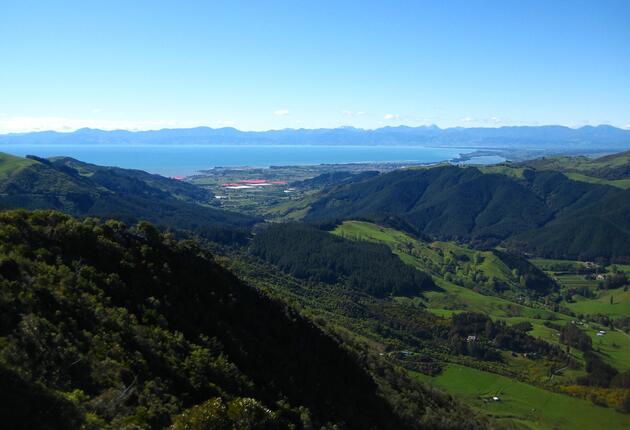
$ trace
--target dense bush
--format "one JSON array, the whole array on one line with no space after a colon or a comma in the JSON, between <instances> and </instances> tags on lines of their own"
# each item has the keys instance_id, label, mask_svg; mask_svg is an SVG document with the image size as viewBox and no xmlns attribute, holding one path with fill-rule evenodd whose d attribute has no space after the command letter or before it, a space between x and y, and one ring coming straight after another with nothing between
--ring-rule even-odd
<instances>
[{"instance_id":1,"label":"dense bush","mask_svg":"<svg viewBox=\"0 0 630 430\"><path fill-rule=\"evenodd\" d=\"M14 382L2 381L2 396L13 396L1 405L7 428L75 428L83 421L86 426L118 428L161 428L170 424L173 416L212 397L221 399L231 420L248 420L263 411L283 428L293 424L302 425L301 415L308 415L314 426L342 422L352 428L385 428L393 422L398 428L406 428L382 397L369 374L338 343L291 310L247 286L213 262L213 257L192 241L179 242L145 222L130 228L117 221L77 220L58 212L0 212L0 367ZM27 420L11 423L10 418ZM59 415L51 418L51 408ZM48 427L37 424L48 420Z\"/></svg>"},{"instance_id":2,"label":"dense bush","mask_svg":"<svg viewBox=\"0 0 630 430\"><path fill-rule=\"evenodd\" d=\"M589 351L584 354L584 358L586 362L586 367L587 375L582 377L578 378L578 384L603 387L609 387L612 381L614 380L618 373L616 369L603 361L601 357L592 351ZM623 378L621 380L622 383Z\"/></svg>"},{"instance_id":3,"label":"dense bush","mask_svg":"<svg viewBox=\"0 0 630 430\"><path fill-rule=\"evenodd\" d=\"M436 288L430 276L403 263L387 246L368 242L354 241L339 237L311 226L302 224L280 224L270 226L264 231L256 235L251 246L252 253L276 265L286 272L299 278L334 284L343 283L350 288L379 297L393 296L409 296L418 295L425 291Z\"/></svg>"},{"instance_id":4,"label":"dense bush","mask_svg":"<svg viewBox=\"0 0 630 430\"><path fill-rule=\"evenodd\" d=\"M34 162L0 178L0 209L22 208L29 209L55 209L77 216L94 216L117 219L130 223L147 220L163 228L183 229L211 240L226 243L243 243L247 240L249 230L259 219L245 215L207 206L213 199L212 193L195 185L136 170L97 166L68 158L60 158L53 161L37 157L31 157Z\"/></svg>"},{"instance_id":5,"label":"dense bush","mask_svg":"<svg viewBox=\"0 0 630 430\"><path fill-rule=\"evenodd\" d=\"M578 328L576 324L570 323L562 327L560 331L560 342L578 349L585 352L592 350L592 339L588 335Z\"/></svg>"},{"instance_id":6,"label":"dense bush","mask_svg":"<svg viewBox=\"0 0 630 430\"><path fill-rule=\"evenodd\" d=\"M452 316L450 334L452 343L456 352L461 354L470 355L479 359L488 360L500 360L500 355L497 350L498 349L523 353L530 353L551 359L559 359L563 360L566 358L559 348L527 334L525 330L532 325L519 327L508 326L502 321L495 322L485 314L473 312L463 312Z\"/></svg>"}]
</instances>

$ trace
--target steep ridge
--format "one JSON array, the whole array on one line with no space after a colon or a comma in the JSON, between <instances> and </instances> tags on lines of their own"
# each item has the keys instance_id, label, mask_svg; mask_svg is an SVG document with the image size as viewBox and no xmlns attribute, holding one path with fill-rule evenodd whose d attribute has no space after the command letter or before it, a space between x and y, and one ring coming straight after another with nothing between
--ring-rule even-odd
<instances>
[{"instance_id":1,"label":"steep ridge","mask_svg":"<svg viewBox=\"0 0 630 430\"><path fill-rule=\"evenodd\" d=\"M76 428L80 424L117 428L134 423L140 428L160 428L168 424L174 416L186 408L211 398L237 406L244 402L250 406L241 411L243 418L267 423L262 428L287 428L291 423L302 428L306 418L313 426L335 423L358 429L381 428L409 428L381 396L371 377L338 343L289 309L244 284L213 262L212 257L192 242L177 242L145 222L130 229L115 221L100 223L90 219L79 221L56 212L7 211L0 214L0 371L9 378L2 384L16 388L13 401L2 405L2 416L24 429L43 421L50 410L33 405L37 399L62 406L65 414L48 423L48 428ZM8 411L6 405L20 401L23 407Z\"/></svg>"}]
</instances>

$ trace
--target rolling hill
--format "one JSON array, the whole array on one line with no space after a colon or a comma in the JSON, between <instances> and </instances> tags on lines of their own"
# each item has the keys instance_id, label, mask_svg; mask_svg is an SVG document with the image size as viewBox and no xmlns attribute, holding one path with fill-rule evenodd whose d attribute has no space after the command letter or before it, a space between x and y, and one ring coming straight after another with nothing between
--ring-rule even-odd
<instances>
[{"instance_id":1,"label":"rolling hill","mask_svg":"<svg viewBox=\"0 0 630 430\"><path fill-rule=\"evenodd\" d=\"M376 297L397 296L417 296L423 292L436 289L435 285L428 275L406 265L385 246L372 243L357 244L351 240L336 236L308 225L296 224L279 224L270 226L264 231L257 234L252 242L251 249L252 253L276 265L286 272L298 278L314 280L331 284L345 284L351 289L365 292Z\"/></svg>"},{"instance_id":2,"label":"rolling hill","mask_svg":"<svg viewBox=\"0 0 630 430\"><path fill-rule=\"evenodd\" d=\"M628 220L630 216L630 194L617 187L572 180L561 172L524 169L513 174L485 173L474 167L439 166L431 168L409 169L392 172L355 184L340 185L324 192L310 206L304 217L306 221L317 222L350 219L364 219L380 221L389 217L398 218L411 225L421 233L442 240L458 240L484 246L492 246L505 242L509 247L548 256L592 259L597 257L622 259L630 256L630 246L628 240ZM577 226L581 227L579 235L575 233Z\"/></svg>"},{"instance_id":3,"label":"rolling hill","mask_svg":"<svg viewBox=\"0 0 630 430\"><path fill-rule=\"evenodd\" d=\"M184 428L197 421L211 427L214 419L234 424L248 422L252 429L310 428L328 425L359 429L382 428L444 428L478 428L466 409L441 394L428 392L421 385L410 382L414 401L424 405L426 417L403 417L386 397L385 386L377 384L355 356L294 311L245 284L214 262L212 256L191 241L177 242L145 222L129 228L116 221L77 220L54 211L4 211L0 216L0 366L2 396L11 388L12 398L0 406L4 423L13 428L162 428L174 420Z\"/></svg>"},{"instance_id":4,"label":"rolling hill","mask_svg":"<svg viewBox=\"0 0 630 430\"><path fill-rule=\"evenodd\" d=\"M358 184L338 187L311 205L311 209L304 219L308 221L357 218L378 219L393 215L400 217L426 234L445 239L497 242L515 233L529 230L544 224L552 218L553 212L540 197L531 192L526 186L502 175L484 174L475 168L459 168L452 165L426 169L411 169L392 172Z\"/></svg>"},{"instance_id":5,"label":"rolling hill","mask_svg":"<svg viewBox=\"0 0 630 430\"><path fill-rule=\"evenodd\" d=\"M478 251L450 242L430 242L422 241L406 233L395 229L361 221L345 221L333 230L333 234L351 240L386 244L404 262L436 277L446 279L455 284L469 288L487 295L499 295L522 299L527 296L535 298L547 295L558 289L556 283L536 267L523 258L497 250Z\"/></svg>"},{"instance_id":6,"label":"rolling hill","mask_svg":"<svg viewBox=\"0 0 630 430\"><path fill-rule=\"evenodd\" d=\"M533 254L550 257L589 260L600 258L611 258L621 261L626 261L630 256L630 190L625 190L617 193L605 195L602 200L582 208L572 211L566 211L560 216L538 229L517 235L507 241L507 245Z\"/></svg>"},{"instance_id":7,"label":"rolling hill","mask_svg":"<svg viewBox=\"0 0 630 430\"><path fill-rule=\"evenodd\" d=\"M0 158L0 208L55 209L77 216L93 216L118 219L128 222L147 220L164 227L190 230L217 240L228 239L235 235L230 231L245 231L258 221L255 217L225 211L207 206L212 200L212 194L200 187L141 171L97 166L68 158L61 158L48 160L35 157L23 158L2 154Z\"/></svg>"}]
</instances>

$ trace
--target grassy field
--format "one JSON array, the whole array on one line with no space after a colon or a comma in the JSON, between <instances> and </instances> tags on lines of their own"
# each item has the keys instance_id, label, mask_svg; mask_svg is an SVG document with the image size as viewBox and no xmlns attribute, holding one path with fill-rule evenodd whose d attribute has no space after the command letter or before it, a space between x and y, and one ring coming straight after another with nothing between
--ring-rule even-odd
<instances>
[{"instance_id":1,"label":"grassy field","mask_svg":"<svg viewBox=\"0 0 630 430\"><path fill-rule=\"evenodd\" d=\"M552 392L502 376L458 365L449 365L442 374L432 377L415 373L418 378L462 399L467 403L491 415L508 428L537 429L574 429L579 430L604 429L630 429L630 415L619 413L613 409L596 406L588 401ZM491 401L492 396L498 396L501 401Z\"/></svg>"},{"instance_id":2,"label":"grassy field","mask_svg":"<svg viewBox=\"0 0 630 430\"><path fill-rule=\"evenodd\" d=\"M500 174L518 179L523 179L523 173L525 169L519 167L515 167L503 164L495 164L497 165L481 166L476 167L484 173L491 174Z\"/></svg>"},{"instance_id":3,"label":"grassy field","mask_svg":"<svg viewBox=\"0 0 630 430\"><path fill-rule=\"evenodd\" d=\"M587 279L584 275L576 274L555 274L551 276L562 286L567 287L583 287L596 288L598 284L598 280Z\"/></svg>"},{"instance_id":4,"label":"grassy field","mask_svg":"<svg viewBox=\"0 0 630 430\"><path fill-rule=\"evenodd\" d=\"M417 240L400 231L365 222L353 221L346 221L335 229L334 233L351 239L372 241L386 244L406 263L432 274L441 291L426 292L423 298L397 298L398 302L413 301L421 302L427 310L437 315L447 317L455 313L467 311L474 311L486 313L495 320L502 320L510 325L526 321L532 323L533 329L529 334L554 344L559 344L559 333L543 324L550 319L556 324L563 325L575 319L568 315L551 311L540 306L527 306L498 296L481 294L473 289L460 286L447 281L442 276L431 271L444 263L445 256L466 255L472 260L475 253L485 256L480 266L484 273L504 280L510 276L508 268L491 253L475 251L450 242L433 242L429 244ZM630 335L620 332L611 332L604 327L592 325L584 329L593 339L593 345L611 365L622 371L630 368ZM577 314L604 314L613 317L630 316L630 293L620 289L607 292L597 292L601 295L595 299L585 299L575 295L576 303L564 303L568 308ZM586 286L596 288L597 281L585 279L583 275L567 273L553 276L565 287ZM584 263L575 261L535 259L531 262L543 268L557 267L579 269L583 268ZM597 331L602 329L609 332L604 336L596 336ZM576 353L576 358L581 359L580 353ZM614 304L609 303L612 294Z\"/></svg>"},{"instance_id":5,"label":"grassy field","mask_svg":"<svg viewBox=\"0 0 630 430\"><path fill-rule=\"evenodd\" d=\"M18 169L23 168L36 163L37 162L26 158L18 157L3 153L0 152L0 179L5 179L8 175L12 173Z\"/></svg>"},{"instance_id":6,"label":"grassy field","mask_svg":"<svg viewBox=\"0 0 630 430\"><path fill-rule=\"evenodd\" d=\"M602 185L607 185L623 189L630 189L630 178L612 179L607 179L594 176L591 176L592 172L598 171L598 169L617 168L630 164L630 153L622 153L609 157L591 158L583 156L571 157L546 157L534 160L530 160L527 164L538 170L547 170L560 171L572 180L576 181ZM498 164L487 166L479 166L478 168L484 173L493 173L500 174L518 179L522 179L525 168L507 164Z\"/></svg>"},{"instance_id":7,"label":"grassy field","mask_svg":"<svg viewBox=\"0 0 630 430\"><path fill-rule=\"evenodd\" d=\"M534 324L538 324L540 320L551 318L565 319L566 316L549 311L545 309L538 309L521 305L499 297L483 295L472 290L455 285L438 278L434 280L443 291L425 293L425 297L427 309L432 312L441 315L450 314L454 311L473 311L486 313L495 319L502 319L511 324L528 320Z\"/></svg>"},{"instance_id":8,"label":"grassy field","mask_svg":"<svg viewBox=\"0 0 630 430\"><path fill-rule=\"evenodd\" d=\"M298 221L305 217L311 205L316 199L316 192L307 192L309 193L300 194L299 198L292 199L285 201L280 204L259 208L259 212L265 217L274 221Z\"/></svg>"},{"instance_id":9,"label":"grassy field","mask_svg":"<svg viewBox=\"0 0 630 430\"><path fill-rule=\"evenodd\" d=\"M616 267L618 270L626 273L630 273L630 265L624 264L617 264Z\"/></svg>"},{"instance_id":10,"label":"grassy field","mask_svg":"<svg viewBox=\"0 0 630 430\"><path fill-rule=\"evenodd\" d=\"M568 172L564 174L572 180L578 181L597 184L604 185L608 185L623 189L627 189L630 188L630 179L624 179L610 180L589 176L583 174L572 172Z\"/></svg>"},{"instance_id":11,"label":"grassy field","mask_svg":"<svg viewBox=\"0 0 630 430\"><path fill-rule=\"evenodd\" d=\"M579 296L574 296L576 302L566 304L571 310L577 313L588 314L603 314L615 317L630 316L630 291L624 291L620 288L615 290L600 291L598 297L594 299L586 299Z\"/></svg>"},{"instance_id":12,"label":"grassy field","mask_svg":"<svg viewBox=\"0 0 630 430\"><path fill-rule=\"evenodd\" d=\"M627 167L630 163L630 152L595 158L591 158L583 156L571 157L546 157L530 161L526 163L538 170L552 170L564 173L569 178L575 181L585 182L595 184L608 185L623 189L630 189L630 178L610 179L600 178L597 172L607 169L611 169Z\"/></svg>"},{"instance_id":13,"label":"grassy field","mask_svg":"<svg viewBox=\"0 0 630 430\"><path fill-rule=\"evenodd\" d=\"M509 325L528 320L538 332L546 334L545 338L557 342L557 338L542 323L550 318L560 321L570 321L568 316L545 309L526 306L497 296L481 294L471 289L456 285L433 273L433 263L437 266L443 264L444 256L449 254L466 255L471 259L475 253L484 256L483 262L479 265L486 275L505 279L512 274L506 266L490 252L479 252L448 242L434 242L430 244L423 243L402 232L370 223L357 221L346 221L335 229L334 233L350 239L374 241L388 245L404 262L432 274L436 283L442 291L425 292L423 299L415 299L397 298L401 301L410 300L422 301L428 311L441 316L448 316L456 312L469 311L483 312L495 319L505 320Z\"/></svg>"},{"instance_id":14,"label":"grassy field","mask_svg":"<svg viewBox=\"0 0 630 430\"><path fill-rule=\"evenodd\" d=\"M387 244L404 262L436 276L442 277L443 269L448 266L452 266L452 273L446 276L447 280L461 284L466 281L472 284L473 279L493 279L505 285L514 287L518 282L518 277L491 251L478 251L450 242L435 241L430 243L420 241L400 231L366 222L354 221L346 221L336 228L332 233L354 240L363 240ZM457 278L461 282L456 282Z\"/></svg>"},{"instance_id":15,"label":"grassy field","mask_svg":"<svg viewBox=\"0 0 630 430\"><path fill-rule=\"evenodd\" d=\"M587 172L595 169L612 168L625 166L630 163L630 152L625 152L607 156L592 158L584 156L578 156L568 157L564 156L552 157L545 157L540 159L532 160L529 164L535 165L537 169L579 172Z\"/></svg>"},{"instance_id":16,"label":"grassy field","mask_svg":"<svg viewBox=\"0 0 630 430\"><path fill-rule=\"evenodd\" d=\"M528 260L542 270L547 271L577 271L586 268L586 263L580 261L572 260L544 259L545 258L533 258Z\"/></svg>"}]
</instances>

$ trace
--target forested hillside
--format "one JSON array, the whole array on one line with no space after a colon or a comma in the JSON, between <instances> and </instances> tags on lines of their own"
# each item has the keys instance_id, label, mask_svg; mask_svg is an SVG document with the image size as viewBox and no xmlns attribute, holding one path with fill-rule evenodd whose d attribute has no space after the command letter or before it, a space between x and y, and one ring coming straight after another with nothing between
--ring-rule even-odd
<instances>
[{"instance_id":1,"label":"forested hillside","mask_svg":"<svg viewBox=\"0 0 630 430\"><path fill-rule=\"evenodd\" d=\"M604 258L622 261L630 258L630 194L625 190L613 186L572 180L561 172L506 167L487 173L473 167L442 166L431 168L401 170L379 176L357 184L343 185L324 192L311 206L304 219L310 221L338 220L363 218L378 221L391 216L397 217L410 224L422 233L439 239L464 241L483 246L493 246L503 242L513 249L545 256L587 259Z\"/></svg>"},{"instance_id":2,"label":"forested hillside","mask_svg":"<svg viewBox=\"0 0 630 430\"><path fill-rule=\"evenodd\" d=\"M387 244L401 260L427 273L466 288L472 289L486 295L497 295L514 299L523 297L540 298L557 291L557 284L541 270L522 257L495 249L489 250L477 250L450 242L428 241L418 239L411 234L388 227L360 221L345 221L333 230L333 234L355 241Z\"/></svg>"},{"instance_id":3,"label":"forested hillside","mask_svg":"<svg viewBox=\"0 0 630 430\"><path fill-rule=\"evenodd\" d=\"M290 186L301 188L312 188L327 187L335 185L357 182L379 175L377 171L369 171L356 174L348 171L333 171L335 172L326 173L319 175L313 178L301 181L292 182Z\"/></svg>"},{"instance_id":4,"label":"forested hillside","mask_svg":"<svg viewBox=\"0 0 630 430\"><path fill-rule=\"evenodd\" d=\"M541 228L515 236L507 242L509 246L513 246L518 250L525 250L531 254L555 258L564 258L586 260L592 260L600 258L611 259L618 262L630 262L630 190L622 190L617 193L608 195L597 202L585 207L570 212L566 212Z\"/></svg>"},{"instance_id":5,"label":"forested hillside","mask_svg":"<svg viewBox=\"0 0 630 430\"><path fill-rule=\"evenodd\" d=\"M495 241L503 239L514 233L528 230L543 224L552 217L552 212L539 197L530 192L526 187L502 175L487 175L474 168L458 168L451 165L437 168L400 170L357 184L352 184L335 189L313 204L306 220L361 218L378 218L387 215L400 216L426 234L448 239Z\"/></svg>"},{"instance_id":6,"label":"forested hillside","mask_svg":"<svg viewBox=\"0 0 630 430\"><path fill-rule=\"evenodd\" d=\"M593 159L585 156L575 157L546 157L522 162L518 165L538 170L549 170L558 171L569 174L581 174L587 178L575 177L589 181L589 178L596 178L613 181L618 180L622 180L630 178L630 152L621 152Z\"/></svg>"},{"instance_id":7,"label":"forested hillside","mask_svg":"<svg viewBox=\"0 0 630 430\"><path fill-rule=\"evenodd\" d=\"M322 176L304 184L307 201L294 200L303 209L309 223L258 223L260 219L208 207L214 196L202 187L138 171L97 166L66 158L45 159L2 156L0 160L1 207L56 208L83 219L52 211L0 211L0 390L2 413L15 428L278 429L282 428L399 429L501 428L501 424L554 428L569 423L579 429L600 421L620 429L627 422L630 403L627 330L627 266L621 264L628 254L630 189L570 179L564 172L505 164L480 168L448 166L399 170L385 174ZM469 378L502 378L516 384L503 405L488 404L491 393L453 376L466 371ZM532 421L530 403L541 396L549 396L550 408L570 404L583 411L565 422L562 413L541 409L542 422ZM425 380L465 399L476 413L449 396L424 386ZM528 255L596 260L582 263L532 258ZM179 239L199 235L200 242ZM118 220L99 221L94 215Z\"/></svg>"},{"instance_id":8,"label":"forested hillside","mask_svg":"<svg viewBox=\"0 0 630 430\"><path fill-rule=\"evenodd\" d=\"M147 220L161 226L189 230L216 240L232 240L239 237L235 231L248 229L257 219L249 216L208 207L212 194L199 187L179 181L140 171L97 166L66 158L48 160L35 157L25 159L6 155L0 155L0 208L55 209L77 216L95 216L120 219L129 222Z\"/></svg>"},{"instance_id":9,"label":"forested hillside","mask_svg":"<svg viewBox=\"0 0 630 430\"><path fill-rule=\"evenodd\" d=\"M345 284L352 289L365 292L378 297L393 296L410 296L419 295L423 292L437 288L430 276L406 265L385 246L372 243L358 243L336 236L311 226L299 224L282 224L270 226L262 233L256 235L251 247L253 254L263 258L278 266L283 270L299 278L315 280L320 282Z\"/></svg>"},{"instance_id":10,"label":"forested hillside","mask_svg":"<svg viewBox=\"0 0 630 430\"><path fill-rule=\"evenodd\" d=\"M418 396L423 388L416 387L416 401L425 403L427 417L402 417L352 354L290 309L247 286L213 262L212 257L192 241L177 242L145 222L128 229L118 221L77 220L56 212L6 212L0 213L0 365L3 396L11 398L2 403L3 423L13 428L160 428L175 420L175 428L310 428L332 423L358 429L381 428L416 428L423 423L429 427L452 428L463 422L472 429L475 422L456 417L466 410L439 394ZM433 416L441 410L445 417Z\"/></svg>"}]
</instances>

